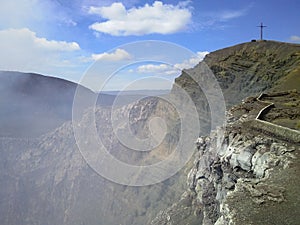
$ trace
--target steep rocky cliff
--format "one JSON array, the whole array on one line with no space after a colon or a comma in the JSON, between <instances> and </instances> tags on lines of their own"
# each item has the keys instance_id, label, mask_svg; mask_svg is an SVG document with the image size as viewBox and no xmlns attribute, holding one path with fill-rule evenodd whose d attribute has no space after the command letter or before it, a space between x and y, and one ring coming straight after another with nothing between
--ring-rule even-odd
<instances>
[{"instance_id":1,"label":"steep rocky cliff","mask_svg":"<svg viewBox=\"0 0 300 225\"><path fill-rule=\"evenodd\" d=\"M159 213L150 224L215 224L219 225L234 224L299 224L298 218L296 214L300 209L299 188L299 150L300 135L298 126L300 118L299 92L300 82L300 46L291 44L267 41L242 44L208 54L204 60L213 72L220 83L228 109L226 117L226 123L209 134L201 137L197 141L197 151L194 161L194 165L187 178L188 189L183 193L181 200ZM207 113L208 105L198 84L190 78L189 73L198 73L201 80L201 63L193 69L186 71L175 81L182 87L194 98L194 102L198 105L198 113ZM268 92L271 94L258 96L260 92ZM243 99L246 100L232 107ZM294 89L292 92L284 90ZM273 91L286 91L275 93ZM249 95L253 96L246 99Z\"/></svg>"},{"instance_id":2,"label":"steep rocky cliff","mask_svg":"<svg viewBox=\"0 0 300 225\"><path fill-rule=\"evenodd\" d=\"M104 178L95 172L86 161L76 143L72 124L69 120L55 130L37 138L25 139L0 137L0 148L1 152L0 165L0 224L18 225L47 224L51 225L72 224L104 225L127 224L147 224L160 210L169 206L174 199L178 199L186 186L184 181L188 171L182 171L173 177L161 183L143 187L132 187L115 183ZM164 147L151 154L131 151L120 142L113 131L110 121L111 107L97 107L95 112L97 129L100 137L110 153L120 160L133 164L139 164L146 165L165 157ZM135 103L117 107L114 114L119 117L130 113L131 117L132 131L142 137L148 135L149 131L147 125L151 115L158 115L163 116L164 112L160 107L169 107L160 103L156 97L150 97ZM87 110L79 124L84 127L89 127L91 118L94 114L94 110ZM168 136L166 145L176 144L176 137ZM169 114L164 116L170 118Z\"/></svg>"},{"instance_id":3,"label":"steep rocky cliff","mask_svg":"<svg viewBox=\"0 0 300 225\"><path fill-rule=\"evenodd\" d=\"M237 105L227 112L227 124L214 131L208 136L198 138L196 143L197 149L193 167L190 172L187 179L188 189L182 196L181 200L168 209L161 211L151 224L214 224L218 225L235 224L299 224L298 218L296 214L300 209L299 187L300 183L299 174L300 134L298 130L276 125L276 130L273 123L266 123L256 118L266 106L266 103L256 98L248 98L241 104ZM300 92L292 91L282 93L272 94L274 103L278 100L273 96L285 96L285 102L300 101ZM285 115L286 119L299 121L300 117L298 113L295 118ZM285 134L286 128L290 131L291 135ZM299 110L300 105L290 107ZM278 107L278 112L282 109Z\"/></svg>"}]
</instances>

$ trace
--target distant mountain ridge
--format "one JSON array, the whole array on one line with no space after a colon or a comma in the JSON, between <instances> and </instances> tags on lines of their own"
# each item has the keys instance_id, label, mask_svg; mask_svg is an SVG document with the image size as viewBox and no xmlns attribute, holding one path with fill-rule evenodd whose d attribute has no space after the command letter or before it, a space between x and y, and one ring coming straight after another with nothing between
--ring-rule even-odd
<instances>
[{"instance_id":1,"label":"distant mountain ridge","mask_svg":"<svg viewBox=\"0 0 300 225\"><path fill-rule=\"evenodd\" d=\"M127 104L133 101L139 97L150 95L160 95L167 94L169 90L127 91L121 93L116 91L108 92L102 92L99 98L99 93L95 93L91 90L81 85L64 79L32 73L28 73L5 71L0 71L0 132L0 136L11 137L35 137L47 133L61 125L63 123L72 119L72 107L76 89L80 87L81 98L93 98L98 97L97 102L97 106L111 106L118 95L118 104Z\"/></svg>"},{"instance_id":2,"label":"distant mountain ridge","mask_svg":"<svg viewBox=\"0 0 300 225\"><path fill-rule=\"evenodd\" d=\"M95 93L87 88L72 82L60 78L31 73L0 71L0 105L1 109L0 114L0 136L9 137L36 137L51 131L59 126L63 123L72 119L72 108L74 96L77 88L81 88L82 98L90 98L95 97ZM111 95L101 94L101 105L111 105L116 97Z\"/></svg>"},{"instance_id":3,"label":"distant mountain ridge","mask_svg":"<svg viewBox=\"0 0 300 225\"><path fill-rule=\"evenodd\" d=\"M0 71L0 105L1 109L0 116L0 136L15 137L35 137L53 130L64 122L71 119L71 110L74 96L77 86L75 83L58 78L45 76L37 74L14 72ZM85 90L86 95L94 95L91 91L83 87Z\"/></svg>"}]
</instances>

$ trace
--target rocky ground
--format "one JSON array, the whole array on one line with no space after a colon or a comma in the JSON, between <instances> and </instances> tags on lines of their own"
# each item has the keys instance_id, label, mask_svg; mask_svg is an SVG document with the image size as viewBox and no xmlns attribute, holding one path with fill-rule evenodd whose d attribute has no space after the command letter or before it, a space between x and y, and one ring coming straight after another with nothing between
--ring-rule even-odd
<instances>
[{"instance_id":1,"label":"rocky ground","mask_svg":"<svg viewBox=\"0 0 300 225\"><path fill-rule=\"evenodd\" d=\"M262 133L248 125L254 119L258 111L266 105L255 98L248 98L242 103L232 108L227 114L227 125L220 128L206 137L202 137L197 140L198 151L195 158L194 165L189 174L187 181L189 188L182 196L181 201L175 204L170 208L161 212L151 224L215 224L219 225L234 224L299 224L298 218L296 214L300 209L299 188L299 145ZM178 210L185 213L179 214Z\"/></svg>"}]
</instances>

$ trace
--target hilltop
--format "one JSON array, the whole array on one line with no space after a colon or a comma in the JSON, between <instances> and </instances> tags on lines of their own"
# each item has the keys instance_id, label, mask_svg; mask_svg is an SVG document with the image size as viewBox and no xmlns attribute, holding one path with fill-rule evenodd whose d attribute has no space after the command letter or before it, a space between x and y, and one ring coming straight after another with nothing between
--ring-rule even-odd
<instances>
[{"instance_id":1,"label":"hilltop","mask_svg":"<svg viewBox=\"0 0 300 225\"><path fill-rule=\"evenodd\" d=\"M256 42L249 42L237 45L212 52L207 55L202 62L207 64L217 79L223 91L226 102L228 107L239 102L246 97L257 94L263 91L280 91L294 89L300 90L300 45L273 41L258 41ZM194 68L185 71L181 76L177 78L175 82L182 87L188 87L187 90L191 93L197 90L193 83L185 73L198 73L201 63ZM202 96L196 94L194 96Z\"/></svg>"},{"instance_id":2,"label":"hilltop","mask_svg":"<svg viewBox=\"0 0 300 225\"><path fill-rule=\"evenodd\" d=\"M251 95L264 91L281 91L295 89L299 90L300 74L300 45L273 41L259 41L257 42L250 42L238 45L213 52L207 56L204 60L214 73L222 88L226 99L229 105L234 104Z\"/></svg>"}]
</instances>

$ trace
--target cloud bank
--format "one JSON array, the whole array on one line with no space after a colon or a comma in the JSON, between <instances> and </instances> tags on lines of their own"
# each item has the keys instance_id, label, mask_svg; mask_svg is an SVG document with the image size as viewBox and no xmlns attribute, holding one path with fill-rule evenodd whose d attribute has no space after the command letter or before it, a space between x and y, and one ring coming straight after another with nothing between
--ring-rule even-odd
<instances>
[{"instance_id":1,"label":"cloud bank","mask_svg":"<svg viewBox=\"0 0 300 225\"><path fill-rule=\"evenodd\" d=\"M192 14L187 4L180 3L177 5L165 4L159 1L155 1L152 5L146 4L143 7L126 9L122 2L114 3L110 6L106 7L90 7L89 12L91 14L95 14L101 17L104 21L99 22L92 24L89 28L98 32L108 34L114 36L144 35L151 34L172 34L187 29L187 26L191 21Z\"/></svg>"},{"instance_id":2,"label":"cloud bank","mask_svg":"<svg viewBox=\"0 0 300 225\"><path fill-rule=\"evenodd\" d=\"M75 42L71 42L52 40L48 40L42 37L38 37L35 32L32 31L27 28L21 29L12 29L0 30L0 70L14 70L36 72L51 73L56 72L55 69L56 68L64 66L68 67L70 58L69 55L70 53L74 54L74 52L80 50L80 46Z\"/></svg>"}]
</instances>

